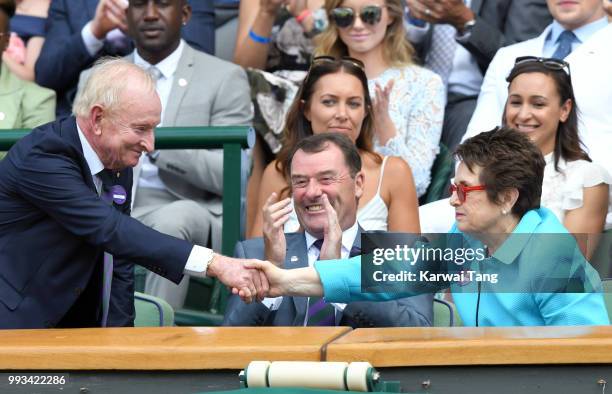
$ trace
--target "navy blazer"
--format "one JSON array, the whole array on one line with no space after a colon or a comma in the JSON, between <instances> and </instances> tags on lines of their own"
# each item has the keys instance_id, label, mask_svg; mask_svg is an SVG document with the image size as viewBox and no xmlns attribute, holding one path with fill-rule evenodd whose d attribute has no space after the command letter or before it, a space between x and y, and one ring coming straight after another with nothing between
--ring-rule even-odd
<instances>
[{"instance_id":1,"label":"navy blazer","mask_svg":"<svg viewBox=\"0 0 612 394\"><path fill-rule=\"evenodd\" d=\"M94 18L98 0L52 0L47 17L45 42L35 66L35 76L37 84L55 90L57 94L57 102L56 113L60 116L70 114L73 100L81 71L90 67L94 61L103 56L125 56L133 50L131 43L126 47L116 47L106 41L101 51L94 56L90 56L81 37L81 30L87 23ZM183 30L183 36L192 46L210 53L214 52L214 9L211 0L190 0L194 4L192 18Z\"/></svg>"},{"instance_id":2,"label":"navy blazer","mask_svg":"<svg viewBox=\"0 0 612 394\"><path fill-rule=\"evenodd\" d=\"M98 196L89 168L83 155L74 117L70 117L41 126L16 143L0 163L0 328L84 327L99 326L101 314L103 251L108 251L116 258L108 325L133 325L133 266L128 261L139 264L177 283L181 280L185 264L193 246L189 243L154 231L128 216L132 178L132 169L124 170L116 180L128 191L128 199L120 209L115 209Z\"/></svg>"},{"instance_id":3,"label":"navy blazer","mask_svg":"<svg viewBox=\"0 0 612 394\"><path fill-rule=\"evenodd\" d=\"M418 296L403 298L397 300L382 302L353 302L348 304L342 313L336 313L336 325L350 326L354 328L367 327L418 326L431 326L433 318L433 294L424 294ZM275 311L271 311L261 302L246 304L237 296L231 296L226 309L223 325L230 326L303 326L308 301L308 297L284 297L279 309ZM284 267L289 269L308 267L308 260L305 237L304 233L286 233L287 252ZM262 237L236 243L235 256L241 258L264 259L264 245ZM361 246L360 228L353 245Z\"/></svg>"}]
</instances>

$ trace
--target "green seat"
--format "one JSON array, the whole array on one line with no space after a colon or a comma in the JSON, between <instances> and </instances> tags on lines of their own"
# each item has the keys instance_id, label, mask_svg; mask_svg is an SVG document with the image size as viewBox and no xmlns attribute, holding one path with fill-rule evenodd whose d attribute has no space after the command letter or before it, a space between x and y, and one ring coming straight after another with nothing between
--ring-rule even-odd
<instances>
[{"instance_id":1,"label":"green seat","mask_svg":"<svg viewBox=\"0 0 612 394\"><path fill-rule=\"evenodd\" d=\"M459 316L453 303L442 299L434 298L433 309L433 327L446 327L461 326L462 324L461 318Z\"/></svg>"},{"instance_id":2,"label":"green seat","mask_svg":"<svg viewBox=\"0 0 612 394\"><path fill-rule=\"evenodd\" d=\"M136 315L135 320L135 327L174 326L174 312L171 306L163 299L142 293L138 292L134 293Z\"/></svg>"},{"instance_id":3,"label":"green seat","mask_svg":"<svg viewBox=\"0 0 612 394\"><path fill-rule=\"evenodd\" d=\"M421 205L444 198L453 169L454 161L448 149L444 144L440 143L439 147L440 150L432 166L431 175L431 181L425 194L419 198L419 203Z\"/></svg>"}]
</instances>

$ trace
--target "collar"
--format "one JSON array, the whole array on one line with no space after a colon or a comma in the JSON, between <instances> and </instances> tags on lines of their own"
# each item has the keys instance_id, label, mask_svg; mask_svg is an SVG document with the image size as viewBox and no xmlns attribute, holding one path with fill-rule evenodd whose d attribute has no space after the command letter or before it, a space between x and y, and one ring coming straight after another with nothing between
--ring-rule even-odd
<instances>
[{"instance_id":1,"label":"collar","mask_svg":"<svg viewBox=\"0 0 612 394\"><path fill-rule=\"evenodd\" d=\"M519 255L531 237L531 234L535 233L538 226L550 216L554 214L546 208L540 207L540 208L531 210L525 213L515 228L512 232L499 248L491 257L505 264L511 264ZM482 246L481 242L463 233L457 229L455 223L449 233L462 234L467 244L472 248L477 248Z\"/></svg>"},{"instance_id":2,"label":"collar","mask_svg":"<svg viewBox=\"0 0 612 394\"><path fill-rule=\"evenodd\" d=\"M93 176L104 170L104 166L100 159L91 146L87 139L84 135L77 122L76 126L77 126L78 135L80 140L84 156L92 176Z\"/></svg>"},{"instance_id":3,"label":"collar","mask_svg":"<svg viewBox=\"0 0 612 394\"><path fill-rule=\"evenodd\" d=\"M350 251L355 241L357 235L358 229L358 223L356 219L354 225L343 232L342 237L342 245L345 249ZM317 239L309 233L305 231L306 245L307 246L306 250L308 251Z\"/></svg>"},{"instance_id":4,"label":"collar","mask_svg":"<svg viewBox=\"0 0 612 394\"><path fill-rule=\"evenodd\" d=\"M584 43L595 33L599 30L606 27L608 24L607 16L600 19L578 28L573 31L577 38L580 43ZM558 22L554 20L546 40L550 40L554 44L556 44L562 32L566 29Z\"/></svg>"},{"instance_id":5,"label":"collar","mask_svg":"<svg viewBox=\"0 0 612 394\"><path fill-rule=\"evenodd\" d=\"M182 38L177 48L168 56L158 63L154 65L157 69L158 68L164 78L167 79L173 76L178 66L185 44ZM138 50L134 49L134 64L139 66L146 70L147 69L152 66L152 65L145 60L138 54Z\"/></svg>"},{"instance_id":6,"label":"collar","mask_svg":"<svg viewBox=\"0 0 612 394\"><path fill-rule=\"evenodd\" d=\"M525 213L513 231L510 235L493 255L495 259L503 263L508 264L512 263L518 256L524 248L530 238L531 234L533 234L538 226L544 219L547 213L545 208L541 208L531 210Z\"/></svg>"}]
</instances>

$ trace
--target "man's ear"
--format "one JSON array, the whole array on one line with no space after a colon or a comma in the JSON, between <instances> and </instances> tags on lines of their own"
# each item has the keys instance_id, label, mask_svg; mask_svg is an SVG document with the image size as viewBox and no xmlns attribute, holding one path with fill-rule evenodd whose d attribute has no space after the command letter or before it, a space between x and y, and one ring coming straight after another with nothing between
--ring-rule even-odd
<instances>
[{"instance_id":1,"label":"man's ear","mask_svg":"<svg viewBox=\"0 0 612 394\"><path fill-rule=\"evenodd\" d=\"M181 9L182 18L182 22L181 20L183 26L187 25L191 17L192 13L192 9L190 5L188 4L186 0L185 0L183 5Z\"/></svg>"},{"instance_id":2,"label":"man's ear","mask_svg":"<svg viewBox=\"0 0 612 394\"><path fill-rule=\"evenodd\" d=\"M102 135L102 129L101 124L104 117L104 110L102 106L97 104L90 109L89 118L90 123L92 127L92 130L95 135Z\"/></svg>"},{"instance_id":3,"label":"man's ear","mask_svg":"<svg viewBox=\"0 0 612 394\"><path fill-rule=\"evenodd\" d=\"M364 189L365 175L363 171L359 171L355 176L355 195L358 201L364 193Z\"/></svg>"}]
</instances>

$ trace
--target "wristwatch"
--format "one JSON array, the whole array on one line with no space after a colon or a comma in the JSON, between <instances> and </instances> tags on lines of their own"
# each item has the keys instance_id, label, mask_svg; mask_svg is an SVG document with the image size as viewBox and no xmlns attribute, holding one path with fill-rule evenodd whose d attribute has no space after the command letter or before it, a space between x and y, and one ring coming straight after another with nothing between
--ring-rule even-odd
<instances>
[{"instance_id":1,"label":"wristwatch","mask_svg":"<svg viewBox=\"0 0 612 394\"><path fill-rule=\"evenodd\" d=\"M205 253L204 258L205 269L204 271L208 277L208 270L209 266L212 262L215 256L214 250L206 248L204 252Z\"/></svg>"},{"instance_id":2,"label":"wristwatch","mask_svg":"<svg viewBox=\"0 0 612 394\"><path fill-rule=\"evenodd\" d=\"M323 31L327 28L328 24L328 20L326 12L322 7L312 12L313 28L309 32L305 33L306 37L311 38Z\"/></svg>"},{"instance_id":3,"label":"wristwatch","mask_svg":"<svg viewBox=\"0 0 612 394\"><path fill-rule=\"evenodd\" d=\"M460 36L465 36L471 34L471 32L476 23L476 20L474 19L471 20L466 22L463 26Z\"/></svg>"}]
</instances>

